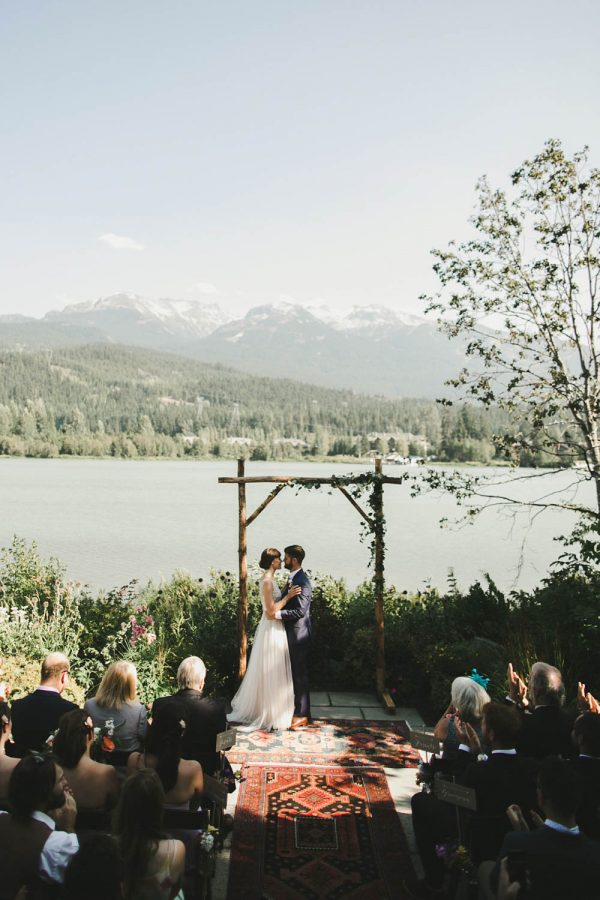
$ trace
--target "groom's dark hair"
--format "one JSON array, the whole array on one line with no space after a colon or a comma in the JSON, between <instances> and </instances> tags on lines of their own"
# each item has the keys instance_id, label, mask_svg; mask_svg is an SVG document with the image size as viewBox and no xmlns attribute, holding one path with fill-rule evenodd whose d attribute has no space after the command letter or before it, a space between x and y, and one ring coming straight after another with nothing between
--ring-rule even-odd
<instances>
[{"instance_id":1,"label":"groom's dark hair","mask_svg":"<svg viewBox=\"0 0 600 900\"><path fill-rule=\"evenodd\" d=\"M290 557L297 560L301 565L305 557L305 552L303 548L299 545L295 544L296 545L291 545L284 548L284 553Z\"/></svg>"}]
</instances>

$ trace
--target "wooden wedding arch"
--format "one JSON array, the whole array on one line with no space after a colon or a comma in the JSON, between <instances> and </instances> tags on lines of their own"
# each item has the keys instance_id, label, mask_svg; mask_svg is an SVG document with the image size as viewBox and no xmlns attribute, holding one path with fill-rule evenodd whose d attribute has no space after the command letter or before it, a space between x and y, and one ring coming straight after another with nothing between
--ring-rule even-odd
<instances>
[{"instance_id":1,"label":"wooden wedding arch","mask_svg":"<svg viewBox=\"0 0 600 900\"><path fill-rule=\"evenodd\" d=\"M246 671L247 655L248 583L247 550L247 529L284 488L298 486L312 487L329 486L340 491L362 517L373 536L374 554L373 552L375 607L376 660L375 680L377 693L388 713L395 713L395 705L385 685L385 652L383 603L385 584L384 576L385 524L383 509L383 484L402 484L406 478L383 475L382 460L378 457L375 461L375 472L370 481L372 494L370 504L373 514L369 516L346 487L365 483L361 476L344 476L343 481L338 477L252 476L245 475L245 460L239 459L237 463L237 477L219 477L218 482L222 484L234 484L238 485L239 563L239 591L238 614L239 654L238 676L241 681ZM277 484L276 486L251 514L247 515L246 485L251 483Z\"/></svg>"}]
</instances>

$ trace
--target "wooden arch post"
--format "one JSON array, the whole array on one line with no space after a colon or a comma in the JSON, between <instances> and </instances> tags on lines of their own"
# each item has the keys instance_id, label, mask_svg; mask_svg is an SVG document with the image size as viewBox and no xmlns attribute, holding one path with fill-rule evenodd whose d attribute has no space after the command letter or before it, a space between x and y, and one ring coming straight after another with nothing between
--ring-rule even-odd
<instances>
[{"instance_id":1,"label":"wooden arch post","mask_svg":"<svg viewBox=\"0 0 600 900\"><path fill-rule=\"evenodd\" d=\"M373 507L374 515L373 528L375 544L374 551L374 585L375 607L376 649L376 685L378 696L383 697L386 692L385 685L385 646L384 623L384 529L383 506L383 483L380 477L373 487ZM378 457L375 461L375 471L378 476L382 476L382 459Z\"/></svg>"},{"instance_id":2,"label":"wooden arch post","mask_svg":"<svg viewBox=\"0 0 600 900\"><path fill-rule=\"evenodd\" d=\"M248 581L247 558L247 515L246 502L245 463L243 459L239 459L237 464L238 486L239 539L238 545L239 585L238 623L239 651L238 676L240 681L245 676L247 661L247 628L248 606Z\"/></svg>"}]
</instances>

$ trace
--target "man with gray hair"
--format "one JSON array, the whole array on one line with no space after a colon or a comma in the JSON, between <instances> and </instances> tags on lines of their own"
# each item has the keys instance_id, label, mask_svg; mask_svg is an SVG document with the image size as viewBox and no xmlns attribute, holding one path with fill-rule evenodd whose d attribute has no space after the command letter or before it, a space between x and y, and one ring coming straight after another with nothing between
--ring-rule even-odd
<instances>
[{"instance_id":1,"label":"man with gray hair","mask_svg":"<svg viewBox=\"0 0 600 900\"><path fill-rule=\"evenodd\" d=\"M553 754L567 758L573 755L571 736L572 722L564 710L565 690L561 673L556 667L541 661L536 661L531 668L528 685L514 670L511 663L508 668L509 701L515 704L522 714L522 729L517 744L517 749L520 755L541 759Z\"/></svg>"},{"instance_id":2,"label":"man with gray hair","mask_svg":"<svg viewBox=\"0 0 600 900\"><path fill-rule=\"evenodd\" d=\"M213 776L219 768L219 756L216 750L216 735L226 729L226 716L224 703L202 697L206 673L206 666L199 657L191 656L186 658L180 663L177 673L178 690L175 694L155 700L152 709L152 715L169 703L183 706L186 726L182 742L182 758L193 759L201 763L204 772Z\"/></svg>"}]
</instances>

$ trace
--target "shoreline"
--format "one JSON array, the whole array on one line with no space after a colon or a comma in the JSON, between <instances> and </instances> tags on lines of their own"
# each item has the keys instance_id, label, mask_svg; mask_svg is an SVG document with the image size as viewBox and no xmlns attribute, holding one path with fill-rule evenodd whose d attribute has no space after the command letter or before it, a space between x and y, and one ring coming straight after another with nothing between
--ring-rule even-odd
<instances>
[{"instance_id":1,"label":"shoreline","mask_svg":"<svg viewBox=\"0 0 600 900\"><path fill-rule=\"evenodd\" d=\"M100 456L61 454L54 456L29 456L18 454L0 454L0 465L6 460L23 460L48 462L80 460L84 461L134 463L169 463L176 462L193 464L194 463L237 463L238 457L143 456L133 457L126 457L106 455ZM476 461L456 461L433 460L420 463L395 464L383 460L383 465L401 471L411 469L441 467L445 468L468 469L474 468L483 469L530 469L532 466L511 466L508 462L500 460L496 462L486 464ZM292 457L255 460L244 458L246 464L269 464L296 463L322 465L326 464L347 466L354 465L371 468L374 464L374 458L317 456L303 457ZM541 470L557 468L552 466L537 466ZM558 471L566 470L573 467L564 467Z\"/></svg>"}]
</instances>

